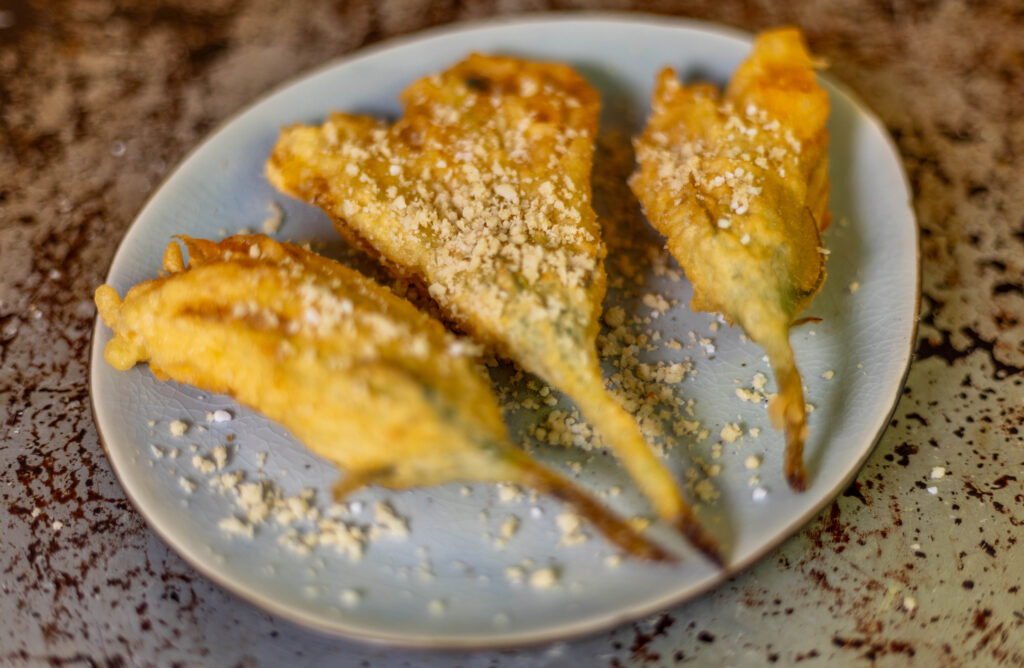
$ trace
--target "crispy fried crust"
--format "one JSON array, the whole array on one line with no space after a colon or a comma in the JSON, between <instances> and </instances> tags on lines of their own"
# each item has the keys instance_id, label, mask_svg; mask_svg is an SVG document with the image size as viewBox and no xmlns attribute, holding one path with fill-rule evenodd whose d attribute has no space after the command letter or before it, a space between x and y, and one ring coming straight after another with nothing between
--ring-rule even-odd
<instances>
[{"instance_id":1,"label":"crispy fried crust","mask_svg":"<svg viewBox=\"0 0 1024 668\"><path fill-rule=\"evenodd\" d=\"M822 287L826 274L820 232L828 225L827 134L825 123L830 109L826 92L816 83L812 60L797 29L785 28L760 34L748 59L737 69L723 96L710 84L682 86L670 68L659 73L652 99L652 113L643 134L636 140L638 168L630 183L651 223L667 237L669 251L678 259L694 287L693 309L721 312L767 350L780 390L770 409L774 425L786 431L785 472L792 488L799 490L806 486L802 455L806 429L802 387L788 339L790 325Z\"/></svg>"}]
</instances>

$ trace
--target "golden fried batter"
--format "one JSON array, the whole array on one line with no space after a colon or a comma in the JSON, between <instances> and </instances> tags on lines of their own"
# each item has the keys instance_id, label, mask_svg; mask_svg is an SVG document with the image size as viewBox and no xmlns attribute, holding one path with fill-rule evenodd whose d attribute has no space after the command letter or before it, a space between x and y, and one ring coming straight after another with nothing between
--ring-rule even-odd
<instances>
[{"instance_id":1,"label":"golden fried batter","mask_svg":"<svg viewBox=\"0 0 1024 668\"><path fill-rule=\"evenodd\" d=\"M828 94L815 82L814 63L797 29L787 28L761 33L750 57L737 69L723 96L707 83L682 87L671 68L660 72L652 99L652 114L636 146L639 167L630 183L651 223L668 238L668 248L683 267L694 288L693 309L721 312L766 349L780 390L769 408L775 426L786 430L785 474L792 489L801 490L807 486L802 454L806 434L804 397L789 338L789 329L797 314L807 307L826 277L820 232L828 225L827 134L825 125L829 110Z\"/></svg>"},{"instance_id":2,"label":"golden fried batter","mask_svg":"<svg viewBox=\"0 0 1024 668\"><path fill-rule=\"evenodd\" d=\"M591 206L590 169L599 111L598 94L568 66L475 55L445 72L416 81L401 95L407 109L393 126L369 117L335 113L320 127L294 126L284 130L267 164L268 178L280 190L324 209L344 236L375 252L394 272L420 280L448 317L461 328L572 397L618 455L660 515L682 529L704 551L718 559L713 541L701 531L670 473L646 444L635 422L604 389L594 343L606 285L600 229Z\"/></svg>"},{"instance_id":3,"label":"golden fried batter","mask_svg":"<svg viewBox=\"0 0 1024 668\"><path fill-rule=\"evenodd\" d=\"M147 360L155 375L232 396L284 425L313 451L337 464L346 474L335 490L338 497L370 483L398 489L457 481L507 481L527 485L565 500L615 543L639 558L666 559L671 557L568 480L544 468L509 443L498 405L470 352L474 346L447 333L441 323L357 272L295 246L278 243L264 236L236 236L217 243L183 237L192 265L186 268L178 244L169 245L163 264L169 276L141 283L128 292L123 303L110 285L97 288L95 300L102 319L116 333L105 349L106 360L119 370Z\"/></svg>"}]
</instances>

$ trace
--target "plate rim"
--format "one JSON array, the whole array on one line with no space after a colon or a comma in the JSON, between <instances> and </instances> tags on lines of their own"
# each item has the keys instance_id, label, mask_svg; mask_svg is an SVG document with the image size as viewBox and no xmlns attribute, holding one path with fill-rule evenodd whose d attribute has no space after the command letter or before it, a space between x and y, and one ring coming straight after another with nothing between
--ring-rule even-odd
<instances>
[{"instance_id":1,"label":"plate rim","mask_svg":"<svg viewBox=\"0 0 1024 668\"><path fill-rule=\"evenodd\" d=\"M493 632L484 634L439 636L375 631L350 624L325 623L318 616L279 602L234 582L170 535L138 501L111 450L99 420L104 409L97 406L95 388L98 369L104 358L99 342L103 320L96 314L89 342L89 374L90 408L99 441L128 500L153 532L181 558L210 581L248 603L300 627L311 629L336 637L395 648L443 650L494 650L533 647L589 636L631 621L683 604L719 587L723 582L750 568L804 527L858 475L880 441L898 405L912 365L919 324L922 273L919 229L910 183L898 148L879 117L844 84L819 72L819 76L880 135L896 161L914 232L912 247L915 262L913 308L907 350L899 355L903 370L898 382L893 383L890 407L869 440L871 444L835 486L823 494L820 501L790 521L750 555L717 571L710 579L679 592L555 627L552 631ZM119 262L131 238L138 234L137 222L147 214L165 185L188 167L197 154L239 118L267 100L304 81L333 69L378 56L388 51L457 34L504 27L549 24L581 23L650 26L674 30L692 30L750 43L755 35L737 28L698 19L641 12L603 11L557 11L494 16L447 24L390 38L329 60L273 86L225 118L183 155L176 165L154 189L122 235L103 281L109 282L112 268Z\"/></svg>"}]
</instances>

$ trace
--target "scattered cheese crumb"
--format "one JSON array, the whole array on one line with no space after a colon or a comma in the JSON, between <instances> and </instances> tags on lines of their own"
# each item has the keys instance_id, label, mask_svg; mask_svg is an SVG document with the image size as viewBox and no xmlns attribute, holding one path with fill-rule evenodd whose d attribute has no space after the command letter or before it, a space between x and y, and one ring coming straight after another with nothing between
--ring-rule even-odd
<instances>
[{"instance_id":1,"label":"scattered cheese crumb","mask_svg":"<svg viewBox=\"0 0 1024 668\"><path fill-rule=\"evenodd\" d=\"M764 501L767 497L767 489L759 486L755 488L752 492L752 498L755 502L759 502Z\"/></svg>"},{"instance_id":2,"label":"scattered cheese crumb","mask_svg":"<svg viewBox=\"0 0 1024 668\"><path fill-rule=\"evenodd\" d=\"M561 532L560 544L569 546L583 543L587 541L587 536L582 530L582 520L575 512L565 512L556 516L556 524Z\"/></svg>"},{"instance_id":3,"label":"scattered cheese crumb","mask_svg":"<svg viewBox=\"0 0 1024 668\"><path fill-rule=\"evenodd\" d=\"M511 583L521 583L525 578L525 569L520 566L511 566L504 569L504 574L507 580Z\"/></svg>"},{"instance_id":4,"label":"scattered cheese crumb","mask_svg":"<svg viewBox=\"0 0 1024 668\"><path fill-rule=\"evenodd\" d=\"M909 612L913 612L917 607L917 602L914 598L910 596L906 596L903 600L903 607Z\"/></svg>"},{"instance_id":5,"label":"scattered cheese crumb","mask_svg":"<svg viewBox=\"0 0 1024 668\"><path fill-rule=\"evenodd\" d=\"M718 491L708 479L700 479L694 486L694 491L697 497L702 501L708 503L715 501L719 495Z\"/></svg>"},{"instance_id":6,"label":"scattered cheese crumb","mask_svg":"<svg viewBox=\"0 0 1024 668\"><path fill-rule=\"evenodd\" d=\"M649 293L642 296L642 303L657 313L661 313L669 310L670 306L669 302L661 295L657 294Z\"/></svg>"},{"instance_id":7,"label":"scattered cheese crumb","mask_svg":"<svg viewBox=\"0 0 1024 668\"><path fill-rule=\"evenodd\" d=\"M530 575L529 582L530 586L535 589L549 589L553 587L557 584L559 577L558 571L551 567L545 567L535 571Z\"/></svg>"},{"instance_id":8,"label":"scattered cheese crumb","mask_svg":"<svg viewBox=\"0 0 1024 668\"><path fill-rule=\"evenodd\" d=\"M151 444L150 447L152 453L155 458L160 459L165 456L165 449L157 445Z\"/></svg>"},{"instance_id":9,"label":"scattered cheese crumb","mask_svg":"<svg viewBox=\"0 0 1024 668\"><path fill-rule=\"evenodd\" d=\"M521 499L523 495L521 488L515 484L507 483L498 483L498 498L501 503L507 503L517 501Z\"/></svg>"},{"instance_id":10,"label":"scattered cheese crumb","mask_svg":"<svg viewBox=\"0 0 1024 668\"><path fill-rule=\"evenodd\" d=\"M623 325L625 320L625 310L618 306L613 306L604 312L604 319L606 324L613 328L617 328Z\"/></svg>"},{"instance_id":11,"label":"scattered cheese crumb","mask_svg":"<svg viewBox=\"0 0 1024 668\"><path fill-rule=\"evenodd\" d=\"M362 594L359 590L353 589L346 589L341 592L340 597L342 603L347 607L354 607L362 600Z\"/></svg>"},{"instance_id":12,"label":"scattered cheese crumb","mask_svg":"<svg viewBox=\"0 0 1024 668\"><path fill-rule=\"evenodd\" d=\"M173 420L169 425L169 431L172 436L179 437L185 434L187 430L188 426L186 422L179 420Z\"/></svg>"},{"instance_id":13,"label":"scattered cheese crumb","mask_svg":"<svg viewBox=\"0 0 1024 668\"><path fill-rule=\"evenodd\" d=\"M834 371L832 370L827 370L822 374L822 378L829 380L833 379L834 375Z\"/></svg>"},{"instance_id":14,"label":"scattered cheese crumb","mask_svg":"<svg viewBox=\"0 0 1024 668\"><path fill-rule=\"evenodd\" d=\"M641 532L648 528L652 521L648 518L637 515L627 518L627 522L634 531Z\"/></svg>"},{"instance_id":15,"label":"scattered cheese crumb","mask_svg":"<svg viewBox=\"0 0 1024 668\"><path fill-rule=\"evenodd\" d=\"M376 502L374 505L374 519L382 532L398 538L403 538L409 536L409 525L407 519L397 514L394 508L388 502Z\"/></svg>"},{"instance_id":16,"label":"scattered cheese crumb","mask_svg":"<svg viewBox=\"0 0 1024 668\"><path fill-rule=\"evenodd\" d=\"M42 512L40 508L38 507L34 507L31 513L31 517L34 518L38 517Z\"/></svg>"},{"instance_id":17,"label":"scattered cheese crumb","mask_svg":"<svg viewBox=\"0 0 1024 668\"><path fill-rule=\"evenodd\" d=\"M223 519L218 522L218 528L228 534L238 535L249 538L254 537L254 527L234 516L230 516Z\"/></svg>"},{"instance_id":18,"label":"scattered cheese crumb","mask_svg":"<svg viewBox=\"0 0 1024 668\"><path fill-rule=\"evenodd\" d=\"M936 466L931 469L930 476L931 479L936 479L936 480L944 478L946 474L946 469L940 466Z\"/></svg>"},{"instance_id":19,"label":"scattered cheese crumb","mask_svg":"<svg viewBox=\"0 0 1024 668\"><path fill-rule=\"evenodd\" d=\"M197 484L185 477L181 476L178 480L180 486L187 494L191 494L196 488L196 485Z\"/></svg>"},{"instance_id":20,"label":"scattered cheese crumb","mask_svg":"<svg viewBox=\"0 0 1024 668\"><path fill-rule=\"evenodd\" d=\"M283 212L280 206L274 202L270 202L267 207L270 212L269 216L263 221L261 227L263 232L268 235L276 233L279 229L283 220Z\"/></svg>"},{"instance_id":21,"label":"scattered cheese crumb","mask_svg":"<svg viewBox=\"0 0 1024 668\"><path fill-rule=\"evenodd\" d=\"M855 281L850 283L849 287L849 291L851 294L855 294L859 290L860 286L859 282Z\"/></svg>"},{"instance_id":22,"label":"scattered cheese crumb","mask_svg":"<svg viewBox=\"0 0 1024 668\"><path fill-rule=\"evenodd\" d=\"M759 468L761 464L761 458L756 455L749 455L744 459L744 464L745 468L749 470L753 470Z\"/></svg>"},{"instance_id":23,"label":"scattered cheese crumb","mask_svg":"<svg viewBox=\"0 0 1024 668\"><path fill-rule=\"evenodd\" d=\"M932 495L936 495L938 492L938 488L934 486L931 486L927 487L927 492Z\"/></svg>"},{"instance_id":24,"label":"scattered cheese crumb","mask_svg":"<svg viewBox=\"0 0 1024 668\"><path fill-rule=\"evenodd\" d=\"M605 566L608 568L615 568L619 566L622 562L622 556L617 554L606 556L603 561Z\"/></svg>"},{"instance_id":25,"label":"scattered cheese crumb","mask_svg":"<svg viewBox=\"0 0 1024 668\"><path fill-rule=\"evenodd\" d=\"M62 521L58 520L54 520L51 525L52 529L52 530L56 532L61 530L62 529L64 525Z\"/></svg>"},{"instance_id":26,"label":"scattered cheese crumb","mask_svg":"<svg viewBox=\"0 0 1024 668\"><path fill-rule=\"evenodd\" d=\"M200 455L196 454L191 458L191 465L202 474L207 475L211 474L216 470L216 466L213 461Z\"/></svg>"},{"instance_id":27,"label":"scattered cheese crumb","mask_svg":"<svg viewBox=\"0 0 1024 668\"><path fill-rule=\"evenodd\" d=\"M362 529L330 518L320 519L317 525L317 532L310 535L317 544L333 547L338 553L346 555L354 562L360 561L363 555L366 537Z\"/></svg>"},{"instance_id":28,"label":"scattered cheese crumb","mask_svg":"<svg viewBox=\"0 0 1024 668\"><path fill-rule=\"evenodd\" d=\"M504 545L513 536L517 533L520 527L521 523L520 519L514 515L510 515L501 523L499 530L500 537L499 540L499 545Z\"/></svg>"},{"instance_id":29,"label":"scattered cheese crumb","mask_svg":"<svg viewBox=\"0 0 1024 668\"><path fill-rule=\"evenodd\" d=\"M211 454L217 470L222 470L226 465L228 461L228 451L226 446L221 445L213 448Z\"/></svg>"},{"instance_id":30,"label":"scattered cheese crumb","mask_svg":"<svg viewBox=\"0 0 1024 668\"><path fill-rule=\"evenodd\" d=\"M720 438L727 443L732 443L742 436L743 433L742 428L738 423L727 423L722 429L720 433Z\"/></svg>"}]
</instances>

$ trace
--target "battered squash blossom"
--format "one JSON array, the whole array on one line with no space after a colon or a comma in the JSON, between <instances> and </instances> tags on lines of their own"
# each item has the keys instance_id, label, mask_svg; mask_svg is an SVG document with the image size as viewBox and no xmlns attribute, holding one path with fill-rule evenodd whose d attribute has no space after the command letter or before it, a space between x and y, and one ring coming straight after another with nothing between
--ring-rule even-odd
<instances>
[{"instance_id":1,"label":"battered squash blossom","mask_svg":"<svg viewBox=\"0 0 1024 668\"><path fill-rule=\"evenodd\" d=\"M797 29L783 28L760 34L748 59L736 70L723 95L711 84L681 85L671 68L659 73L652 99L652 112L644 132L635 142L639 168L629 182L651 223L667 238L669 251L677 258L694 287L693 309L719 312L743 329L766 350L779 388L768 409L774 425L785 430L784 472L791 487L799 492L807 487L802 449L807 435L804 395L788 334L796 316L808 306L825 281L825 255L820 233L828 226L827 131L828 97L815 80L814 63Z\"/></svg>"},{"instance_id":2,"label":"battered squash blossom","mask_svg":"<svg viewBox=\"0 0 1024 668\"><path fill-rule=\"evenodd\" d=\"M164 257L165 277L147 281L130 289L123 302L111 286L99 286L94 297L101 316L114 333L104 352L108 362L121 371L145 361L159 379L172 379L209 391L228 394L282 424L311 450L335 463L345 474L334 490L338 498L369 484L399 489L458 481L501 481L525 485L566 501L614 543L636 557L661 560L672 557L563 476L541 466L509 442L497 402L473 352L476 347L448 333L442 324L380 285L342 265L292 245L279 243L264 236L234 236L219 243L182 237L191 258L187 268L179 245L170 243Z\"/></svg>"},{"instance_id":3,"label":"battered squash blossom","mask_svg":"<svg viewBox=\"0 0 1024 668\"><path fill-rule=\"evenodd\" d=\"M599 96L576 72L563 65L535 63L509 58L474 55L445 72L416 81L402 95L405 115L392 126L372 117L335 113L320 127L296 126L284 129L267 165L268 178L282 191L323 208L343 236L374 253L396 274L419 281L452 323L572 397L624 464L660 516L678 527L706 554L719 561L717 546L697 522L671 474L646 443L634 419L605 391L595 345L606 282L603 260L606 252L591 204L590 172L599 112Z\"/></svg>"}]
</instances>

